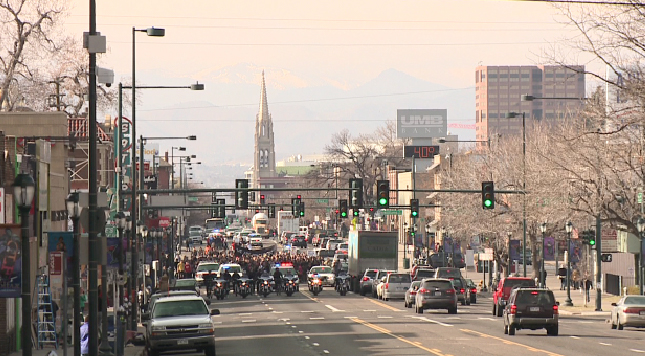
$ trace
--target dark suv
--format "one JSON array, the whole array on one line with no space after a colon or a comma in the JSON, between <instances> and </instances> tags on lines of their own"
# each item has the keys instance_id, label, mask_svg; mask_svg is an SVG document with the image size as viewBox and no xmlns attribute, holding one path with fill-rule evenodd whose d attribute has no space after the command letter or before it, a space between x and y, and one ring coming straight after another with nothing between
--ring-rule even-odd
<instances>
[{"instance_id":1,"label":"dark suv","mask_svg":"<svg viewBox=\"0 0 645 356\"><path fill-rule=\"evenodd\" d=\"M501 317L504 309L510 296L512 289L518 287L536 287L535 282L532 278L522 277L506 277L501 279L496 287L493 287L493 308L492 313L498 317Z\"/></svg>"},{"instance_id":2,"label":"dark suv","mask_svg":"<svg viewBox=\"0 0 645 356\"><path fill-rule=\"evenodd\" d=\"M545 328L547 331L547 335L558 336L558 302L556 302L552 291L548 289L540 288L519 287L514 289L503 312L504 324L504 333L510 335L515 335L515 330L526 329L536 330Z\"/></svg>"}]
</instances>

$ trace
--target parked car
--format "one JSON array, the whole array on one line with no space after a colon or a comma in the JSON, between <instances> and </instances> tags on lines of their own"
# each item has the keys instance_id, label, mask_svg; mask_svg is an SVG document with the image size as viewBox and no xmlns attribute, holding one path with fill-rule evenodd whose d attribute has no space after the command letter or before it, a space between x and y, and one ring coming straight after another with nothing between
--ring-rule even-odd
<instances>
[{"instance_id":1,"label":"parked car","mask_svg":"<svg viewBox=\"0 0 645 356\"><path fill-rule=\"evenodd\" d=\"M416 295L418 290L421 285L422 281L418 281L416 280L411 283L409 288L405 291L404 302L404 306L407 308L412 308L412 307L415 303Z\"/></svg>"},{"instance_id":2,"label":"parked car","mask_svg":"<svg viewBox=\"0 0 645 356\"><path fill-rule=\"evenodd\" d=\"M542 288L520 287L513 290L503 311L504 325L504 333L510 335L514 335L516 330L525 329L537 330L538 329L547 329L547 335L558 336L558 305L551 290Z\"/></svg>"},{"instance_id":3,"label":"parked car","mask_svg":"<svg viewBox=\"0 0 645 356\"><path fill-rule=\"evenodd\" d=\"M415 309L416 313L422 314L424 309L447 309L450 314L457 314L457 296L453 283L448 279L431 278L423 280L415 298Z\"/></svg>"},{"instance_id":4,"label":"parked car","mask_svg":"<svg viewBox=\"0 0 645 356\"><path fill-rule=\"evenodd\" d=\"M535 282L532 278L522 277L506 277L501 279L496 287L493 287L493 314L497 316L497 317L501 317L504 309L510 296L512 289L516 287L536 287Z\"/></svg>"},{"instance_id":5,"label":"parked car","mask_svg":"<svg viewBox=\"0 0 645 356\"><path fill-rule=\"evenodd\" d=\"M610 320L612 329L623 330L624 326L631 327L645 327L645 296L639 296L629 295L620 299L618 303L612 303L611 319Z\"/></svg>"}]
</instances>

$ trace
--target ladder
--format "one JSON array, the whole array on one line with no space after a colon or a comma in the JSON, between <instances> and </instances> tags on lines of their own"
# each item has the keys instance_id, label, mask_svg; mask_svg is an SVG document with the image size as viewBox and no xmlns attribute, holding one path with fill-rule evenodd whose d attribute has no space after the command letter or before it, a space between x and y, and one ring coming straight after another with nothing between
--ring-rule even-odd
<instances>
[{"instance_id":1,"label":"ladder","mask_svg":"<svg viewBox=\"0 0 645 356\"><path fill-rule=\"evenodd\" d=\"M45 345L51 345L57 349L58 344L57 339L56 326L54 320L51 289L49 282L49 278L45 275L39 275L36 282L37 310L38 315L37 322L37 349L43 349Z\"/></svg>"}]
</instances>

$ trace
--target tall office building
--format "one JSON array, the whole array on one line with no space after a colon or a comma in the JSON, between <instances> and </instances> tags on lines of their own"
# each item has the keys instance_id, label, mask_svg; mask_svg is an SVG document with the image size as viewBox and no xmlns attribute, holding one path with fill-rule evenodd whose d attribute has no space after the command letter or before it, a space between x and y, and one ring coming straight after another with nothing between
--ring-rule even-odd
<instances>
[{"instance_id":1,"label":"tall office building","mask_svg":"<svg viewBox=\"0 0 645 356\"><path fill-rule=\"evenodd\" d=\"M577 111L583 103L581 100L571 100L575 98L585 98L585 89L584 66L572 66L568 68L561 66L477 66L476 71L476 136L478 141L486 141L498 134L518 134L522 132L522 118L507 119L505 115L509 112L525 113L527 128L534 121L554 121L575 115ZM520 97L525 94L541 98L571 98L566 100L551 99L522 102ZM479 143L480 148L486 143Z\"/></svg>"}]
</instances>

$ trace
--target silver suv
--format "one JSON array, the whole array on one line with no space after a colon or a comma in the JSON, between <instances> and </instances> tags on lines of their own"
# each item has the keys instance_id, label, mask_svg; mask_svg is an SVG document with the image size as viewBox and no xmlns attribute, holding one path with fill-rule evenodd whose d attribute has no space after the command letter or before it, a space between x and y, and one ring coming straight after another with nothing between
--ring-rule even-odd
<instances>
[{"instance_id":1,"label":"silver suv","mask_svg":"<svg viewBox=\"0 0 645 356\"><path fill-rule=\"evenodd\" d=\"M155 302L149 315L145 314L142 316L146 325L146 347L148 356L156 356L163 351L172 351L195 350L199 352L205 352L206 356L216 356L214 325L211 319L211 315L219 315L219 309L209 310L207 304L201 297L193 296L179 297L161 298Z\"/></svg>"}]
</instances>

